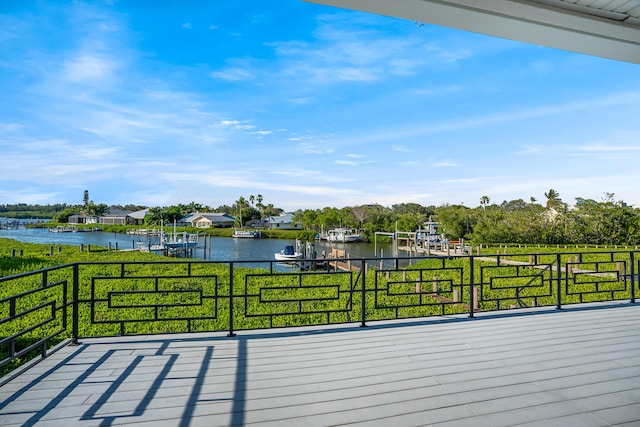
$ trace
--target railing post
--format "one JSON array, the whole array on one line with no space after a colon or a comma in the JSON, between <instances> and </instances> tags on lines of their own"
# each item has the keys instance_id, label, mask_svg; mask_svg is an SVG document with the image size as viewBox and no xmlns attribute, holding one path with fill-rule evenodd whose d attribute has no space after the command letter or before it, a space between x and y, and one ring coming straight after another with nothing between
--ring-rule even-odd
<instances>
[{"instance_id":1,"label":"railing post","mask_svg":"<svg viewBox=\"0 0 640 427\"><path fill-rule=\"evenodd\" d=\"M557 270L556 284L557 300L557 309L562 309L561 285L562 271L561 259L561 255L559 252L556 256Z\"/></svg>"},{"instance_id":2,"label":"railing post","mask_svg":"<svg viewBox=\"0 0 640 427\"><path fill-rule=\"evenodd\" d=\"M475 306L474 295L474 258L472 254L469 259L470 266L469 293L469 317L472 318L474 317L474 304Z\"/></svg>"},{"instance_id":3,"label":"railing post","mask_svg":"<svg viewBox=\"0 0 640 427\"><path fill-rule=\"evenodd\" d=\"M631 303L635 303L635 258L633 250L630 254L630 262L631 284L630 282L631 288Z\"/></svg>"},{"instance_id":4,"label":"railing post","mask_svg":"<svg viewBox=\"0 0 640 427\"><path fill-rule=\"evenodd\" d=\"M362 283L361 288L361 323L360 327L367 327L366 322L366 278L367 270L366 261L367 260L363 259L361 269L361 278Z\"/></svg>"},{"instance_id":5,"label":"railing post","mask_svg":"<svg viewBox=\"0 0 640 427\"><path fill-rule=\"evenodd\" d=\"M72 295L73 299L72 308L72 342L75 346L79 344L78 338L79 340L79 266L76 262L73 266L73 272Z\"/></svg>"},{"instance_id":6,"label":"railing post","mask_svg":"<svg viewBox=\"0 0 640 427\"><path fill-rule=\"evenodd\" d=\"M234 273L233 262L230 262L229 267L229 275L230 273L229 280L229 332L226 337L233 337L237 335L234 332L234 299L233 295Z\"/></svg>"}]
</instances>

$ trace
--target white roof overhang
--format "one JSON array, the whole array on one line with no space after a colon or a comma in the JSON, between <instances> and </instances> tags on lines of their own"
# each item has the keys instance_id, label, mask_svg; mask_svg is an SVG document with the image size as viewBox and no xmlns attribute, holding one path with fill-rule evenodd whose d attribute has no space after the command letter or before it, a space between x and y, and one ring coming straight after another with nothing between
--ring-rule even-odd
<instances>
[{"instance_id":1,"label":"white roof overhang","mask_svg":"<svg viewBox=\"0 0 640 427\"><path fill-rule=\"evenodd\" d=\"M356 10L460 29L575 52L634 63L640 63L640 0L304 0L313 3Z\"/></svg>"}]
</instances>

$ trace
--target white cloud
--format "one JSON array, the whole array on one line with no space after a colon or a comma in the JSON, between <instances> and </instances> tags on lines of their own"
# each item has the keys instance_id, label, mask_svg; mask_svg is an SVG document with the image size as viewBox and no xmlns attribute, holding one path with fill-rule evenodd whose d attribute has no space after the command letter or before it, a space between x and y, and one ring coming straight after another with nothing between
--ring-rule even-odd
<instances>
[{"instance_id":1,"label":"white cloud","mask_svg":"<svg viewBox=\"0 0 640 427\"><path fill-rule=\"evenodd\" d=\"M192 25L191 22L186 22L182 24L181 27L185 29L192 29Z\"/></svg>"},{"instance_id":2,"label":"white cloud","mask_svg":"<svg viewBox=\"0 0 640 427\"><path fill-rule=\"evenodd\" d=\"M455 162L451 161L443 160L445 161L438 161L434 163L433 162L433 167L445 168L450 167L459 167L459 164Z\"/></svg>"},{"instance_id":3,"label":"white cloud","mask_svg":"<svg viewBox=\"0 0 640 427\"><path fill-rule=\"evenodd\" d=\"M64 70L66 79L73 82L99 81L110 77L119 67L117 63L105 57L88 54L82 54L69 60L64 65Z\"/></svg>"},{"instance_id":4,"label":"white cloud","mask_svg":"<svg viewBox=\"0 0 640 427\"><path fill-rule=\"evenodd\" d=\"M212 78L218 79L235 82L238 81L245 81L254 79L255 75L250 71L246 69L242 68L228 68L223 70L212 72L210 74Z\"/></svg>"},{"instance_id":5,"label":"white cloud","mask_svg":"<svg viewBox=\"0 0 640 427\"><path fill-rule=\"evenodd\" d=\"M579 150L587 152L593 152L597 153L602 152L608 153L613 152L621 152L638 151L640 150L640 146L621 146L611 145L604 143L599 143L597 144L593 144L578 148Z\"/></svg>"},{"instance_id":6,"label":"white cloud","mask_svg":"<svg viewBox=\"0 0 640 427\"><path fill-rule=\"evenodd\" d=\"M320 141L321 142L303 142L297 145L298 150L305 153L310 154L330 154L335 151L335 147L327 147L324 143Z\"/></svg>"},{"instance_id":7,"label":"white cloud","mask_svg":"<svg viewBox=\"0 0 640 427\"><path fill-rule=\"evenodd\" d=\"M357 162L344 160L335 160L334 163L340 165L345 165L354 166L358 164Z\"/></svg>"},{"instance_id":8,"label":"white cloud","mask_svg":"<svg viewBox=\"0 0 640 427\"><path fill-rule=\"evenodd\" d=\"M0 123L0 132L5 132L10 133L18 131L25 128L25 126L19 123Z\"/></svg>"},{"instance_id":9,"label":"white cloud","mask_svg":"<svg viewBox=\"0 0 640 427\"><path fill-rule=\"evenodd\" d=\"M411 150L407 147L403 145L392 145L391 148L393 151L402 152L413 152L413 150Z\"/></svg>"}]
</instances>

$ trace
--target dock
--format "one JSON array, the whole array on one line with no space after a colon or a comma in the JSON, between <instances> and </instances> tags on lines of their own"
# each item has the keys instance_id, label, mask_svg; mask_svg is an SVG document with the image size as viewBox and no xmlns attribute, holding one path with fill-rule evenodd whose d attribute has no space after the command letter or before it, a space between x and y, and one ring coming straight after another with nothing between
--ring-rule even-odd
<instances>
[{"instance_id":1,"label":"dock","mask_svg":"<svg viewBox=\"0 0 640 427\"><path fill-rule=\"evenodd\" d=\"M348 258L348 255L345 250L335 249L337 248L332 248L332 253L326 258L331 259L328 263L329 266L337 271L337 270L344 271L349 271L358 272L362 269L358 266L352 264L352 260Z\"/></svg>"}]
</instances>

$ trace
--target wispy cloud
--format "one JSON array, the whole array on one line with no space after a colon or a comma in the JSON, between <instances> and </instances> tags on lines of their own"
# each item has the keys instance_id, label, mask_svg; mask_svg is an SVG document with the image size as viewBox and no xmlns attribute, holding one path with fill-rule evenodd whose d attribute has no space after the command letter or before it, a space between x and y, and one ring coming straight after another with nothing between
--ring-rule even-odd
<instances>
[{"instance_id":1,"label":"wispy cloud","mask_svg":"<svg viewBox=\"0 0 640 427\"><path fill-rule=\"evenodd\" d=\"M638 201L636 162L639 146L637 73L626 66L432 26L416 27L413 23L367 14L278 2L266 9L258 0L250 0L253 7L230 1L209 2L200 6L204 21L187 19L183 5L168 3L154 10L159 20L147 18L148 5L127 2L50 4L43 2L0 16L0 107L4 113L0 125L0 198L5 201L72 202L88 187L97 201L164 205L194 200L212 205L229 204L242 195L262 193L268 202L284 208L342 206L378 202L386 205L410 201L427 205L465 200L474 205L484 193L494 200L533 196L542 198L542 192L555 187L567 201L575 194L595 198L606 190ZM411 172L432 168L434 172L414 181L371 165L380 163ZM613 82L594 78L593 69L604 75L617 75ZM602 164L615 164L614 172ZM587 187L592 194L578 194Z\"/></svg>"},{"instance_id":2,"label":"wispy cloud","mask_svg":"<svg viewBox=\"0 0 640 427\"><path fill-rule=\"evenodd\" d=\"M444 168L458 167L461 166L457 163L452 161L444 160L442 161L438 161L434 163L433 162L433 167Z\"/></svg>"},{"instance_id":3,"label":"wispy cloud","mask_svg":"<svg viewBox=\"0 0 640 427\"><path fill-rule=\"evenodd\" d=\"M305 153L310 154L330 154L334 152L335 148L330 146L326 146L325 142L320 141L316 142L302 142L297 145L298 150Z\"/></svg>"},{"instance_id":4,"label":"wispy cloud","mask_svg":"<svg viewBox=\"0 0 640 427\"><path fill-rule=\"evenodd\" d=\"M414 150L412 150L407 147L403 145L392 145L391 148L393 151L402 152L411 152Z\"/></svg>"},{"instance_id":5,"label":"wispy cloud","mask_svg":"<svg viewBox=\"0 0 640 427\"><path fill-rule=\"evenodd\" d=\"M216 71L214 71L210 74L212 78L224 80L233 82L246 81L254 79L255 75L249 70L245 68L232 67Z\"/></svg>"},{"instance_id":6,"label":"wispy cloud","mask_svg":"<svg viewBox=\"0 0 640 427\"><path fill-rule=\"evenodd\" d=\"M119 67L117 63L105 57L87 54L80 54L80 55L66 62L64 65L65 76L67 80L74 82L83 82L101 80L111 77Z\"/></svg>"},{"instance_id":7,"label":"wispy cloud","mask_svg":"<svg viewBox=\"0 0 640 427\"><path fill-rule=\"evenodd\" d=\"M627 145L625 146L605 144L606 143L599 143L597 144L589 145L579 148L579 150L586 152L602 153L603 152L619 152L640 151L640 145L635 145L631 146Z\"/></svg>"}]
</instances>

